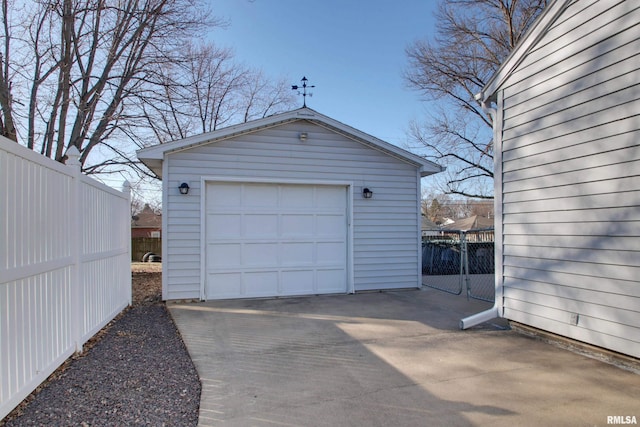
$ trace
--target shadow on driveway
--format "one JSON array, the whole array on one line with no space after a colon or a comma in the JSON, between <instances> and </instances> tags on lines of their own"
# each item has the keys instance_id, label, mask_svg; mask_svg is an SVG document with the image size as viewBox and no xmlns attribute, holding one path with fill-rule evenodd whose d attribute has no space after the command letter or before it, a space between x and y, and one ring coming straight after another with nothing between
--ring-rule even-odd
<instances>
[{"instance_id":1,"label":"shadow on driveway","mask_svg":"<svg viewBox=\"0 0 640 427\"><path fill-rule=\"evenodd\" d=\"M221 301L168 305L202 381L202 392L199 425L252 426L416 426L435 425L458 426L481 425L607 425L607 416L626 415L639 417L640 376L509 331L502 319L464 331L457 329L461 318L489 308L489 304L429 289L411 291L278 299Z\"/></svg>"}]
</instances>

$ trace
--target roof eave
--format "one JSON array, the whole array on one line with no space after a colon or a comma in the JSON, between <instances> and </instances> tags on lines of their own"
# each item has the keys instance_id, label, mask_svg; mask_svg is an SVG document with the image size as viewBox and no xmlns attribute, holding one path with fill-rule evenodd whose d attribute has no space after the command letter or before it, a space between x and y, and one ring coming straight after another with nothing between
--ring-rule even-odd
<instances>
[{"instance_id":1,"label":"roof eave","mask_svg":"<svg viewBox=\"0 0 640 427\"><path fill-rule=\"evenodd\" d=\"M137 151L137 157L160 178L162 178L162 162L167 154L183 151L197 146L227 139L288 123L293 121L306 120L328 129L406 162L413 164L419 168L422 177L446 170L442 166L386 142L321 114L309 108L305 107L300 109L252 121L175 141L144 148Z\"/></svg>"},{"instance_id":2,"label":"roof eave","mask_svg":"<svg viewBox=\"0 0 640 427\"><path fill-rule=\"evenodd\" d=\"M165 155L186 150L193 147L253 132L257 130L280 125L289 121L297 120L297 118L284 118L281 120L269 122L270 117L257 120L266 122L262 126L255 121L244 123L213 131L165 143L152 146L138 150L136 153L139 160L155 173L158 178L162 179L162 165Z\"/></svg>"},{"instance_id":3,"label":"roof eave","mask_svg":"<svg viewBox=\"0 0 640 427\"><path fill-rule=\"evenodd\" d=\"M425 177L438 173L446 171L446 167L438 165L434 163L430 162L438 169L434 169L433 167L424 168L426 167L421 167L419 171L421 177Z\"/></svg>"},{"instance_id":4,"label":"roof eave","mask_svg":"<svg viewBox=\"0 0 640 427\"><path fill-rule=\"evenodd\" d=\"M362 144L403 161L414 165L420 169L421 176L426 176L444 171L444 167L421 157L401 148L337 121L322 115L324 120L308 120L314 123Z\"/></svg>"},{"instance_id":5,"label":"roof eave","mask_svg":"<svg viewBox=\"0 0 640 427\"><path fill-rule=\"evenodd\" d=\"M140 158L142 157L138 156L138 159L160 179L162 178L162 159Z\"/></svg>"}]
</instances>

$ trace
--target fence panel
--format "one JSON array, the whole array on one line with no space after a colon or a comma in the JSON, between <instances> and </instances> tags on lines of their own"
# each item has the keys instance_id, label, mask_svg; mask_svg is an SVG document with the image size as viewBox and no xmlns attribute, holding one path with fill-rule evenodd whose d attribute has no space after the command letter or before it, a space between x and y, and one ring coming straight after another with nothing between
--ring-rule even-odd
<instances>
[{"instance_id":1,"label":"fence panel","mask_svg":"<svg viewBox=\"0 0 640 427\"><path fill-rule=\"evenodd\" d=\"M82 251L81 255L82 269L81 283L83 287L84 306L83 319L82 342L85 342L111 320L131 302L130 239L130 212L128 195L124 198L122 193L105 186L86 176L81 176L80 206L82 206L83 216Z\"/></svg>"},{"instance_id":2,"label":"fence panel","mask_svg":"<svg viewBox=\"0 0 640 427\"><path fill-rule=\"evenodd\" d=\"M467 293L468 297L485 301L493 302L495 298L494 249L494 234L493 230L470 230L464 233L464 240L466 247L465 251L466 255L464 271Z\"/></svg>"},{"instance_id":3,"label":"fence panel","mask_svg":"<svg viewBox=\"0 0 640 427\"><path fill-rule=\"evenodd\" d=\"M129 254L129 194L116 191L82 176L76 156L71 152L69 166L61 165L0 136L0 419L4 417L75 351L79 349L94 332L109 321L131 301L131 286ZM85 185L94 188L96 200L81 199ZM96 229L95 218L99 209L104 213L98 220L106 222L103 231ZM98 242L89 248L86 252L87 242ZM103 263L103 268L96 270L93 265Z\"/></svg>"},{"instance_id":4,"label":"fence panel","mask_svg":"<svg viewBox=\"0 0 640 427\"><path fill-rule=\"evenodd\" d=\"M427 230L423 239L423 285L458 295L466 288L467 297L488 301L494 301L494 234L492 229L463 231L437 229L439 230Z\"/></svg>"},{"instance_id":5,"label":"fence panel","mask_svg":"<svg viewBox=\"0 0 640 427\"><path fill-rule=\"evenodd\" d=\"M446 233L440 230L435 230L423 238L423 256L422 263L423 285L431 287L447 292L458 295L462 293L463 285L462 270L461 233L456 231Z\"/></svg>"},{"instance_id":6,"label":"fence panel","mask_svg":"<svg viewBox=\"0 0 640 427\"><path fill-rule=\"evenodd\" d=\"M132 242L132 248L131 252L132 256L132 261L136 262L140 262L145 254L151 252L158 255L162 255L162 240L161 238L139 237L131 238Z\"/></svg>"}]
</instances>

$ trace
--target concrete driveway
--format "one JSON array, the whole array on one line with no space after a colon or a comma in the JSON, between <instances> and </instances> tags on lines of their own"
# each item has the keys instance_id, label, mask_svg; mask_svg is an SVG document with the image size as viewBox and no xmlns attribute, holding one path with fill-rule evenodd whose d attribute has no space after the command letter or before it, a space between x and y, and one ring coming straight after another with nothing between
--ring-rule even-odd
<instances>
[{"instance_id":1,"label":"concrete driveway","mask_svg":"<svg viewBox=\"0 0 640 427\"><path fill-rule=\"evenodd\" d=\"M487 304L429 289L412 291L283 299L223 301L168 305L203 382L199 425L255 426L603 426L619 420L640 421L640 375L556 347L506 329L503 321L490 322L465 331L457 329L460 318L488 308Z\"/></svg>"}]
</instances>

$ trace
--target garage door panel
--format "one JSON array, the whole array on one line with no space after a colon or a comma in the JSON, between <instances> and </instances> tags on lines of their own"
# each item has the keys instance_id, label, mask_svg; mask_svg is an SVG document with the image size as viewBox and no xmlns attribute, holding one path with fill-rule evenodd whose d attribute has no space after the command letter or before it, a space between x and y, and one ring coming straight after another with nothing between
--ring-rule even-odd
<instances>
[{"instance_id":1,"label":"garage door panel","mask_svg":"<svg viewBox=\"0 0 640 427\"><path fill-rule=\"evenodd\" d=\"M216 286L210 289L209 292L208 297L213 299L226 298L238 298L238 290L241 289L242 283L242 274L238 272L235 273L216 273L214 277L208 276L208 280L215 280Z\"/></svg>"},{"instance_id":2,"label":"garage door panel","mask_svg":"<svg viewBox=\"0 0 640 427\"><path fill-rule=\"evenodd\" d=\"M341 242L317 242L317 262L320 264L336 264L340 265L346 256L346 254L344 242L340 241Z\"/></svg>"},{"instance_id":3,"label":"garage door panel","mask_svg":"<svg viewBox=\"0 0 640 427\"><path fill-rule=\"evenodd\" d=\"M317 293L321 294L324 293L336 293L343 292L346 287L346 277L342 269L333 269L321 270L321 269L316 272L317 276Z\"/></svg>"},{"instance_id":4,"label":"garage door panel","mask_svg":"<svg viewBox=\"0 0 640 427\"><path fill-rule=\"evenodd\" d=\"M244 272L243 277L244 291L242 296L272 296L278 294L278 288L279 276L277 271L259 271L255 272Z\"/></svg>"},{"instance_id":5,"label":"garage door panel","mask_svg":"<svg viewBox=\"0 0 640 427\"><path fill-rule=\"evenodd\" d=\"M347 292L347 224L346 220L347 186L300 185L294 184L212 183L206 184L205 261L205 297L213 299L334 293Z\"/></svg>"},{"instance_id":6,"label":"garage door panel","mask_svg":"<svg viewBox=\"0 0 640 427\"><path fill-rule=\"evenodd\" d=\"M287 295L308 295L314 293L314 282L315 272L312 270L298 270L294 271L283 271L281 274L281 293Z\"/></svg>"},{"instance_id":7,"label":"garage door panel","mask_svg":"<svg viewBox=\"0 0 640 427\"><path fill-rule=\"evenodd\" d=\"M316 207L330 206L334 206L344 208L346 207L345 189L340 187L331 187L317 186L316 189Z\"/></svg>"},{"instance_id":8,"label":"garage door panel","mask_svg":"<svg viewBox=\"0 0 640 427\"><path fill-rule=\"evenodd\" d=\"M308 266L314 264L314 243L310 242L299 242L297 243L283 243L281 246L281 265L287 267L299 265L300 266Z\"/></svg>"},{"instance_id":9,"label":"garage door panel","mask_svg":"<svg viewBox=\"0 0 640 427\"><path fill-rule=\"evenodd\" d=\"M208 268L224 269L241 267L242 253L242 245L239 243L216 243L216 244L207 244L207 264Z\"/></svg>"},{"instance_id":10,"label":"garage door panel","mask_svg":"<svg viewBox=\"0 0 640 427\"><path fill-rule=\"evenodd\" d=\"M313 187L303 186L283 186L281 189L281 207L285 209L290 208L298 208L301 206L305 206L310 207L314 206L314 200Z\"/></svg>"},{"instance_id":11,"label":"garage door panel","mask_svg":"<svg viewBox=\"0 0 640 427\"><path fill-rule=\"evenodd\" d=\"M243 243L242 266L250 268L265 266L272 266L278 263L278 243Z\"/></svg>"},{"instance_id":12,"label":"garage door panel","mask_svg":"<svg viewBox=\"0 0 640 427\"><path fill-rule=\"evenodd\" d=\"M318 214L316 217L317 230L316 234L319 236L338 236L344 238L345 222L345 218L343 214Z\"/></svg>"},{"instance_id":13,"label":"garage door panel","mask_svg":"<svg viewBox=\"0 0 640 427\"><path fill-rule=\"evenodd\" d=\"M249 239L254 238L278 238L278 214L245 214L242 220L244 224L244 231L241 237L245 237Z\"/></svg>"},{"instance_id":14,"label":"garage door panel","mask_svg":"<svg viewBox=\"0 0 640 427\"><path fill-rule=\"evenodd\" d=\"M310 214L282 214L281 219L281 233L283 237L310 237L314 235L314 215Z\"/></svg>"},{"instance_id":15,"label":"garage door panel","mask_svg":"<svg viewBox=\"0 0 640 427\"><path fill-rule=\"evenodd\" d=\"M206 209L214 209L220 207L228 208L241 206L242 196L241 192L238 192L238 188L236 184L226 183L217 183L215 190L215 197L207 197L206 202Z\"/></svg>"},{"instance_id":16,"label":"garage door panel","mask_svg":"<svg viewBox=\"0 0 640 427\"><path fill-rule=\"evenodd\" d=\"M207 239L209 240L215 237L216 239L234 237L235 238L242 233L241 218L236 214L207 214Z\"/></svg>"},{"instance_id":17,"label":"garage door panel","mask_svg":"<svg viewBox=\"0 0 640 427\"><path fill-rule=\"evenodd\" d=\"M244 207L278 207L278 187L273 185L265 184L245 184L242 186L243 194L242 198Z\"/></svg>"}]
</instances>

